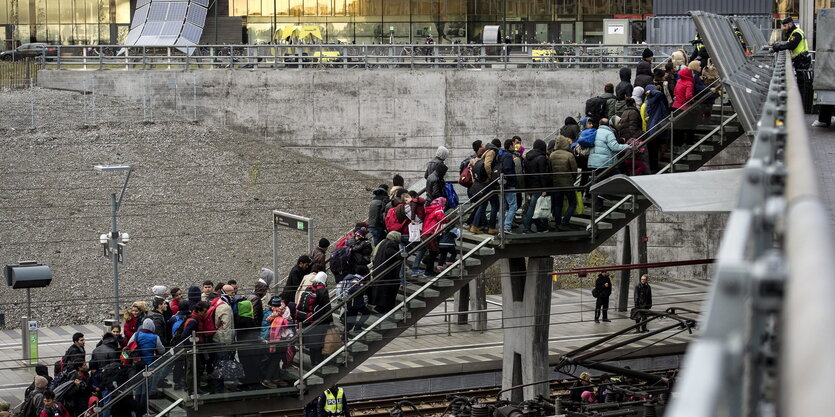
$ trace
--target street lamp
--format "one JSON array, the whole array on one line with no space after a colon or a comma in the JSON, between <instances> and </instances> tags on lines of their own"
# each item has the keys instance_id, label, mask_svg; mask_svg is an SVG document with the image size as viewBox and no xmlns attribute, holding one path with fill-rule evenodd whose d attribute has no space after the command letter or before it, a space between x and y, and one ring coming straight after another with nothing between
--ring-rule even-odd
<instances>
[{"instance_id":1,"label":"street lamp","mask_svg":"<svg viewBox=\"0 0 835 417\"><path fill-rule=\"evenodd\" d=\"M120 164L122 165L95 165L95 170L101 172L119 172L126 171L127 174L117 201L116 193L111 193L111 230L110 234L101 234L100 241L104 249L104 256L111 258L113 267L114 287L114 321L119 322L120 305L119 294L119 273L118 264L123 261L124 247L129 242L129 237L127 233L119 233L117 225L117 214L121 206L127 185L134 167L131 165Z\"/></svg>"}]
</instances>

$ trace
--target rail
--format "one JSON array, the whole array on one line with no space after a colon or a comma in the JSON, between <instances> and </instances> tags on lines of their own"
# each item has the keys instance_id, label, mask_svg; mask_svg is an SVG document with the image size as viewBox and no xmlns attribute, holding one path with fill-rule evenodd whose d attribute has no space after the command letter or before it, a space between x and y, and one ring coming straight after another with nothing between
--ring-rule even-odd
<instances>
[{"instance_id":1,"label":"rail","mask_svg":"<svg viewBox=\"0 0 835 417\"><path fill-rule=\"evenodd\" d=\"M203 45L194 47L101 45L60 45L50 46L56 53L43 54L37 58L43 69L71 69L92 70L115 69L144 69L185 70L202 68L235 69L269 68L358 69L499 69L523 68L540 69L573 68L616 68L637 65L645 48L655 51L657 61L666 61L669 56L662 51L687 48L691 45L669 44L639 45L565 44L384 44L363 45L343 44L279 44L275 45Z\"/></svg>"}]
</instances>

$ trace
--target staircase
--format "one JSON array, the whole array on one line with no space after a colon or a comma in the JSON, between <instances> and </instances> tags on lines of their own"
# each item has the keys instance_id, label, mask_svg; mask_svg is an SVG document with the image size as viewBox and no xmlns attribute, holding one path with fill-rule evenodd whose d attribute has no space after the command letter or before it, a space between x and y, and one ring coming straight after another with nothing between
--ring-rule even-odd
<instances>
[{"instance_id":1,"label":"staircase","mask_svg":"<svg viewBox=\"0 0 835 417\"><path fill-rule=\"evenodd\" d=\"M587 199L584 214L573 216L571 222L577 230L494 236L485 234L475 235L463 230L459 246L459 259L436 277L412 278L398 296L398 305L389 313L371 316L358 334L350 335L344 346L329 356L319 365L311 367L307 354L295 356L304 358L300 366L304 375L293 387L233 393L200 395L197 408L190 399L182 403L189 415L231 415L253 413L267 410L298 409L349 373L409 328L494 263L503 258L530 257L588 253L615 234L651 206L649 200L640 195L630 195L618 200L605 200L604 211L595 216ZM732 108L714 105L712 117L702 125L696 126L696 142L669 157L666 164L656 175L672 172L685 172L697 170L744 133ZM487 200L489 195L448 214L450 227L481 202ZM171 403L183 399L171 391L164 390L170 401L158 400L151 405L159 411L175 409ZM673 124L680 118L687 117L688 110L672 117ZM338 312L343 302L334 303L334 313ZM667 128L671 121L667 121L660 127ZM652 134L647 139L652 140L659 134Z\"/></svg>"}]
</instances>

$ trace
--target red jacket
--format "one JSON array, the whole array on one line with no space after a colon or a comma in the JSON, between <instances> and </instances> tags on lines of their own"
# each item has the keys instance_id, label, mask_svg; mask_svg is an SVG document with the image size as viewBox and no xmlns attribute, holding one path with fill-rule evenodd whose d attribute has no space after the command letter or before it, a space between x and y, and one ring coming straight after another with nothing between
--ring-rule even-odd
<instances>
[{"instance_id":1,"label":"red jacket","mask_svg":"<svg viewBox=\"0 0 835 417\"><path fill-rule=\"evenodd\" d=\"M172 299L169 304L170 309L172 316L177 314L179 311L179 300L175 299Z\"/></svg>"},{"instance_id":2,"label":"red jacket","mask_svg":"<svg viewBox=\"0 0 835 417\"><path fill-rule=\"evenodd\" d=\"M444 209L446 205L446 199L443 197L439 197L432 201L432 202L429 206L425 208L425 216L422 227L422 235L430 235L436 232L443 227L443 221L445 217Z\"/></svg>"},{"instance_id":3,"label":"red jacket","mask_svg":"<svg viewBox=\"0 0 835 417\"><path fill-rule=\"evenodd\" d=\"M685 67L680 70L678 74L680 79L676 83L674 91L674 100L672 107L676 109L685 109L689 107L689 104L685 104L694 96L695 84L692 72L690 69Z\"/></svg>"}]
</instances>

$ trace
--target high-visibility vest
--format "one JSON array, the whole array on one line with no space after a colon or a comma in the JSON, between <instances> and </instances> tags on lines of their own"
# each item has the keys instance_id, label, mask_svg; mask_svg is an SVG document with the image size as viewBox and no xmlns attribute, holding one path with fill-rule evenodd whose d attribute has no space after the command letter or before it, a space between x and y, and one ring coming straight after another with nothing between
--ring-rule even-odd
<instances>
[{"instance_id":1,"label":"high-visibility vest","mask_svg":"<svg viewBox=\"0 0 835 417\"><path fill-rule=\"evenodd\" d=\"M326 398L326 402L324 406L324 411L330 416L343 416L343 404L344 400L343 389L340 387L337 392L336 396L334 396L331 390L326 390L324 394Z\"/></svg>"},{"instance_id":2,"label":"high-visibility vest","mask_svg":"<svg viewBox=\"0 0 835 417\"><path fill-rule=\"evenodd\" d=\"M808 43L804 33L800 28L795 28L795 30L790 34L789 38L791 38L795 33L799 33L801 40L798 44L796 48L791 51L791 58L793 59L799 55L803 53L808 52Z\"/></svg>"},{"instance_id":3,"label":"high-visibility vest","mask_svg":"<svg viewBox=\"0 0 835 417\"><path fill-rule=\"evenodd\" d=\"M695 49L698 51L700 51L704 48L704 44L702 43L696 43L695 45ZM697 34L693 40L700 41L700 36Z\"/></svg>"}]
</instances>

